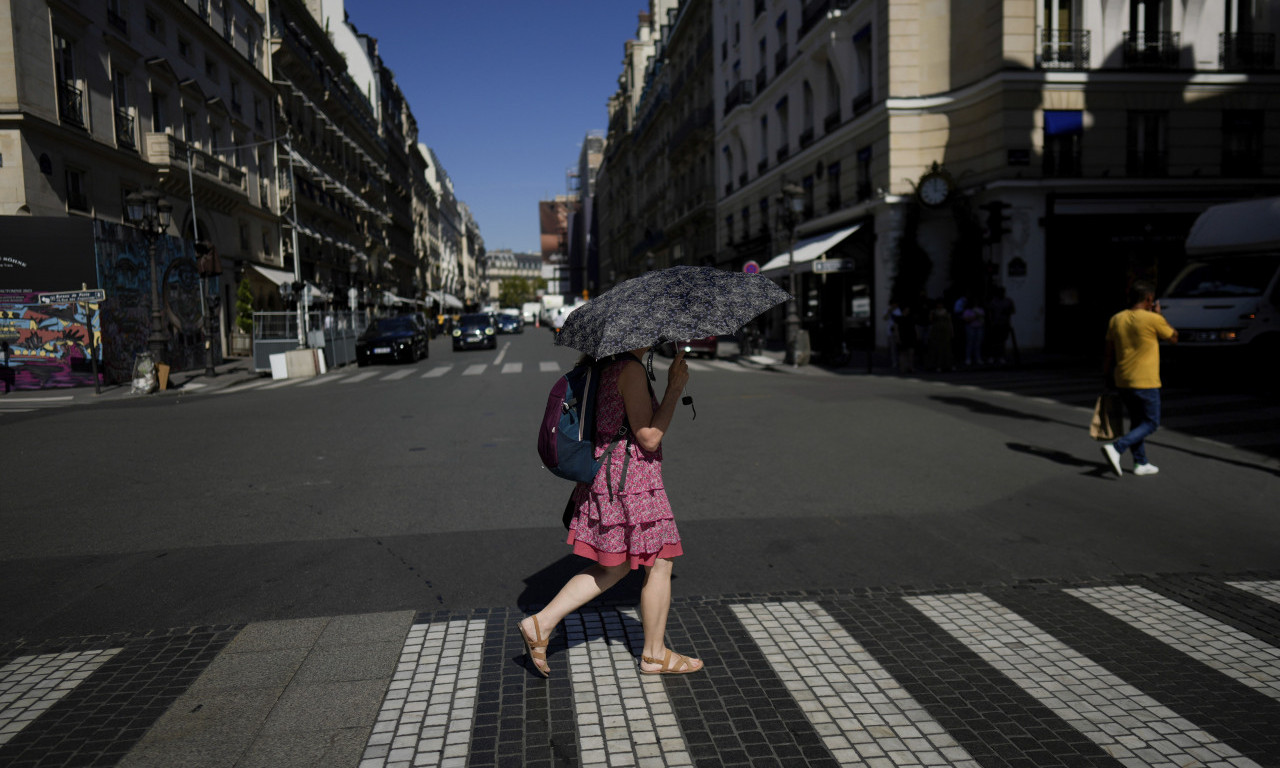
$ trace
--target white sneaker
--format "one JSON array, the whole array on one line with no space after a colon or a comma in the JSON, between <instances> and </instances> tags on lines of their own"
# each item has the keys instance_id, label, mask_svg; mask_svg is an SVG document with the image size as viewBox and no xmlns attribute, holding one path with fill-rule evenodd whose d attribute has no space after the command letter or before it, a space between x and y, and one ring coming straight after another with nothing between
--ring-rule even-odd
<instances>
[{"instance_id":1,"label":"white sneaker","mask_svg":"<svg viewBox=\"0 0 1280 768\"><path fill-rule=\"evenodd\" d=\"M1159 470L1157 466L1149 463L1144 464L1136 464L1133 470L1133 474L1141 476L1158 474Z\"/></svg>"},{"instance_id":2,"label":"white sneaker","mask_svg":"<svg viewBox=\"0 0 1280 768\"><path fill-rule=\"evenodd\" d=\"M1122 476L1122 471L1120 463L1120 453L1109 443L1105 443L1099 448L1117 477Z\"/></svg>"}]
</instances>

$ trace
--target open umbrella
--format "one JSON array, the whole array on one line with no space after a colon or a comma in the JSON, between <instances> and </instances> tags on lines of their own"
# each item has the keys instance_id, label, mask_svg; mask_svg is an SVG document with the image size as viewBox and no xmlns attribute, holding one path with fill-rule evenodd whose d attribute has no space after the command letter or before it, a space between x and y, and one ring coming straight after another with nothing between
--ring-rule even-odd
<instances>
[{"instance_id":1,"label":"open umbrella","mask_svg":"<svg viewBox=\"0 0 1280 768\"><path fill-rule=\"evenodd\" d=\"M598 359L633 349L653 346L662 341L673 341L734 333L755 317L790 298L789 294L761 275L721 270L710 267L677 266L648 273L619 284L575 310L566 319L555 343L582 351Z\"/></svg>"}]
</instances>

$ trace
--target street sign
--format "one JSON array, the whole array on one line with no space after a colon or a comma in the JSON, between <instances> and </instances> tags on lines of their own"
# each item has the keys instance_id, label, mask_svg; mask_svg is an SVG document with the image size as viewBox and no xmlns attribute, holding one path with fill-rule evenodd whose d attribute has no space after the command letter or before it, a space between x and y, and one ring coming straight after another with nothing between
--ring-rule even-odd
<instances>
[{"instance_id":1,"label":"street sign","mask_svg":"<svg viewBox=\"0 0 1280 768\"><path fill-rule=\"evenodd\" d=\"M813 264L813 272L818 273L829 273L850 271L854 271L856 267L854 259L831 259L816 261Z\"/></svg>"},{"instance_id":2,"label":"street sign","mask_svg":"<svg viewBox=\"0 0 1280 768\"><path fill-rule=\"evenodd\" d=\"M743 267L743 272L750 274L755 274L759 273L760 269L758 262L752 260L746 262Z\"/></svg>"},{"instance_id":3,"label":"street sign","mask_svg":"<svg viewBox=\"0 0 1280 768\"><path fill-rule=\"evenodd\" d=\"M82 302L100 302L105 300L105 289L92 289L88 290L60 292L40 293L37 298L41 304L58 304Z\"/></svg>"}]
</instances>

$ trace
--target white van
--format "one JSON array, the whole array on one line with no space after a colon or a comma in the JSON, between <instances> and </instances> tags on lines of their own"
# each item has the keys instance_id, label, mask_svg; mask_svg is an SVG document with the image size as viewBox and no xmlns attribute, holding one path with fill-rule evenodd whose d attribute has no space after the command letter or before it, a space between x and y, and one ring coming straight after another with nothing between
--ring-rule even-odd
<instances>
[{"instance_id":1,"label":"white van","mask_svg":"<svg viewBox=\"0 0 1280 768\"><path fill-rule=\"evenodd\" d=\"M539 319L538 316L541 306L541 302L526 302L522 304L521 312L523 319L526 324L533 324Z\"/></svg>"},{"instance_id":2,"label":"white van","mask_svg":"<svg viewBox=\"0 0 1280 768\"><path fill-rule=\"evenodd\" d=\"M1175 277L1160 299L1162 312L1178 333L1183 355L1194 355L1193 350L1213 349L1247 351L1250 358L1275 359L1280 349L1280 196L1212 206L1204 211L1192 226L1186 242L1187 266Z\"/></svg>"}]
</instances>

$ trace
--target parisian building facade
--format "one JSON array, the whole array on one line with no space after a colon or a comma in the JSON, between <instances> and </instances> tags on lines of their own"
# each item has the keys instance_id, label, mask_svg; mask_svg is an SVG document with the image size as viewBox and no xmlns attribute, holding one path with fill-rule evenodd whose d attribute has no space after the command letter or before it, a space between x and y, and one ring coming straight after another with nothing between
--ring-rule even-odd
<instances>
[{"instance_id":1,"label":"parisian building facade","mask_svg":"<svg viewBox=\"0 0 1280 768\"><path fill-rule=\"evenodd\" d=\"M10 0L0 16L0 229L14 242L31 243L31 259L10 248L6 269L0 270L0 292L94 287L105 257L112 260L111 278L127 285L127 270L140 271L139 294L146 303L146 247L126 218L125 197L153 189L172 210L172 222L161 242L162 279L195 271L196 257L207 243L222 274L205 277L208 297L194 290L190 319L171 311L174 343L199 350L208 335L221 354L248 337L236 330L236 291L240 279L248 280L256 310L281 310L300 301L318 309L393 311L447 300L443 292L476 300L479 294L477 261L484 249L479 224L452 192L452 184L432 151L421 141L413 111L373 38L348 23L342 0L191 0L148 4L133 0ZM55 251L80 265L73 286L34 284L34 266L54 268L39 237L66 237L75 232L85 236ZM185 348L170 350L175 366L199 362ZM147 336L145 327L120 336Z\"/></svg>"},{"instance_id":2,"label":"parisian building facade","mask_svg":"<svg viewBox=\"0 0 1280 768\"><path fill-rule=\"evenodd\" d=\"M1197 214L1213 203L1277 193L1280 174L1280 92L1275 47L1280 11L1276 4L1222 0L1020 0L969 7L904 0L654 0L628 53L610 109L609 144L601 173L602 273L623 277L653 264L708 262L668 242L667 230L680 214L654 209L654 183L669 182L668 206L680 193L682 175L670 183L679 141L660 159L648 135L684 137L670 90L682 59L699 53L679 36L682 20L710 15L714 66L708 69L715 127L698 154L714 163L714 263L733 270L757 265L767 275L790 287L792 246L807 259L795 267L801 317L818 352L849 343L883 342L890 303L984 301L999 288L1015 301L1014 332L1022 347L1095 354L1105 318L1123 303L1124 290L1136 278L1168 282L1184 260L1181 243Z\"/></svg>"}]
</instances>

